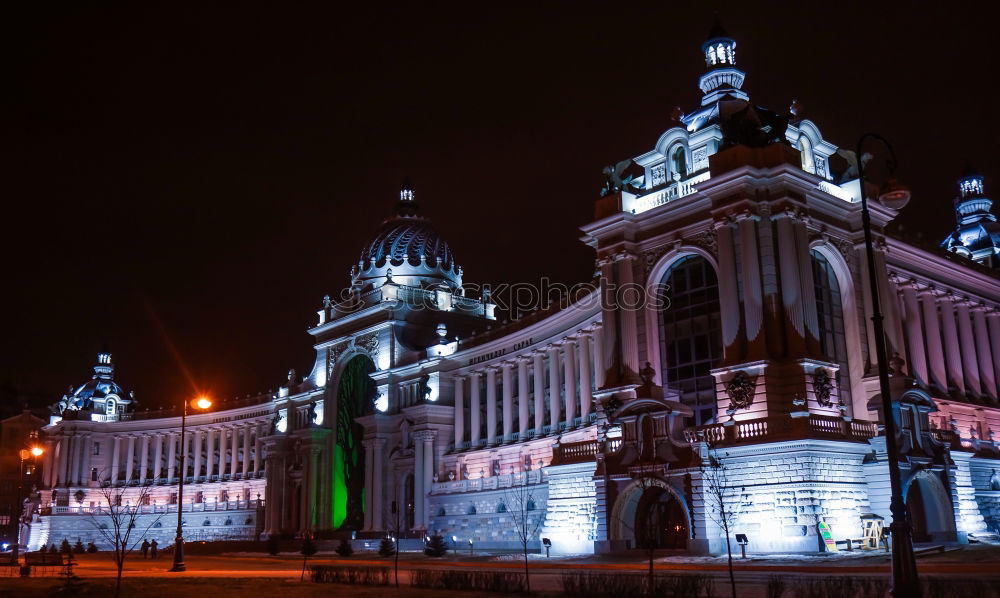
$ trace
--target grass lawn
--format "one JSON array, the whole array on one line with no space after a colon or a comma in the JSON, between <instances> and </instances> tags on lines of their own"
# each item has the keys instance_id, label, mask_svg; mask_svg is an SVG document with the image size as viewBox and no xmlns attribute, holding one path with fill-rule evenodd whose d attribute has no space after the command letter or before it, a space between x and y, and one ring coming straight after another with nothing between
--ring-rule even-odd
<instances>
[{"instance_id":1,"label":"grass lawn","mask_svg":"<svg viewBox=\"0 0 1000 598\"><path fill-rule=\"evenodd\" d=\"M159 578L123 579L122 598L178 598L184 596L218 598L303 598L307 597L349 595L353 598L392 598L397 596L409 598L431 598L442 595L440 591L417 589L401 585L398 591L395 587L348 586L331 584L320 584L269 578L240 579L234 578L203 578L169 579ZM46 598L63 595L56 591L63 581L59 577L19 578L0 578L0 595L22 598ZM81 596L111 598L115 580L107 578L86 580L86 586ZM475 592L447 592L448 598L480 598L483 594ZM490 598L499 598L507 595L490 593Z\"/></svg>"}]
</instances>

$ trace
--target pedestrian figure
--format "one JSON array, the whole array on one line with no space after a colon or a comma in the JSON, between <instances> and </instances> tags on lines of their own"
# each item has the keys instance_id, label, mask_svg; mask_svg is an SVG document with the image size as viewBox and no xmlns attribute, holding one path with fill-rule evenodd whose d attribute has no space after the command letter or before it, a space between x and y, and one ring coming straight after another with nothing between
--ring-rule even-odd
<instances>
[{"instance_id":1,"label":"pedestrian figure","mask_svg":"<svg viewBox=\"0 0 1000 598\"><path fill-rule=\"evenodd\" d=\"M144 559L148 558L148 554L150 547L150 543L144 539L140 547L141 552Z\"/></svg>"},{"instance_id":2,"label":"pedestrian figure","mask_svg":"<svg viewBox=\"0 0 1000 598\"><path fill-rule=\"evenodd\" d=\"M156 559L158 551L158 545L157 540L153 539L150 545L150 555L152 559Z\"/></svg>"}]
</instances>

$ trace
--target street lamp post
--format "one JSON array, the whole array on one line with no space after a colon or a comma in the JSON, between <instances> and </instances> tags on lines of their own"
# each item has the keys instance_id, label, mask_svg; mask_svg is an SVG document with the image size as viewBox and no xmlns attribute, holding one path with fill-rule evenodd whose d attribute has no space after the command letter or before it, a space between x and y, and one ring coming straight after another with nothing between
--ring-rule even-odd
<instances>
[{"instance_id":1,"label":"street lamp post","mask_svg":"<svg viewBox=\"0 0 1000 598\"><path fill-rule=\"evenodd\" d=\"M17 495L18 507L22 508L17 520L17 531L13 551L14 561L18 559L21 540L21 536L25 514L23 511L24 469L25 463L30 458L37 466L37 458L44 453L44 449L37 445L38 433L36 430L29 433L29 440L30 448L22 449L19 452L18 490Z\"/></svg>"},{"instance_id":2,"label":"street lamp post","mask_svg":"<svg viewBox=\"0 0 1000 598\"><path fill-rule=\"evenodd\" d=\"M896 425L893 412L882 310L879 295L870 215L865 184L864 161L862 157L863 144L869 139L879 140L887 149L891 157L887 162L890 178L879 194L879 200L904 202L909 199L910 191L891 178L896 166L896 157L892 147L886 139L876 133L866 133L857 142L856 155L858 163L862 216L872 307L872 322L882 406L891 495L890 509L892 520L890 526L892 550L892 595L896 598L921 596L912 544L911 532L902 491L896 435Z\"/></svg>"},{"instance_id":3,"label":"street lamp post","mask_svg":"<svg viewBox=\"0 0 1000 598\"><path fill-rule=\"evenodd\" d=\"M173 564L169 572L182 572L187 570L184 558L184 541L182 528L183 496L184 483L186 475L186 452L187 446L185 434L186 430L187 400L184 400L182 411L182 423L180 439L181 443L181 450L180 471L177 502L177 523ZM193 401L195 407L203 410L211 407L211 402L206 398L202 397Z\"/></svg>"}]
</instances>

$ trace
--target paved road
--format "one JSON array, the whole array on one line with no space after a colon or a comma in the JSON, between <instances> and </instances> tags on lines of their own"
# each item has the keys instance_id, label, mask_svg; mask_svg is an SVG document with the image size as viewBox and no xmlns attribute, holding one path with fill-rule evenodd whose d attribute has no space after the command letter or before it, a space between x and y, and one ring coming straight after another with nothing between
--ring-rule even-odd
<instances>
[{"instance_id":1,"label":"paved road","mask_svg":"<svg viewBox=\"0 0 1000 598\"><path fill-rule=\"evenodd\" d=\"M171 565L171 555L163 555L157 560L144 560L138 555L129 556L124 572L127 577L238 577L295 579L301 576L302 560L291 555L276 557L257 555L204 555L190 554L187 559L187 572L178 574L167 571ZM734 567L742 598L764 596L768 579L775 574L790 577L805 577L839 575L885 577L889 575L889 560L878 554L866 558L844 559L813 563L762 559L758 561L738 562ZM529 564L533 590L555 592L561 590L561 575L574 571L613 572L641 575L647 571L648 564L634 557L627 561L607 562L596 560L543 559L533 558ZM429 560L421 556L407 555L400 559L400 584L409 585L411 571L421 569L499 570L520 573L524 570L523 560L487 560L486 556L473 559L454 555L450 558ZM947 577L969 577L1000 576L1000 569L995 561L969 558L958 555L938 555L937 561L919 563L920 574ZM713 559L707 562L657 562L653 568L658 572L697 573L713 577L717 590L728 584L728 570L724 560ZM76 571L83 578L110 577L115 576L115 568L109 554L81 555ZM345 559L325 555L309 559L309 564L328 564L392 566L392 560L361 555Z\"/></svg>"}]
</instances>

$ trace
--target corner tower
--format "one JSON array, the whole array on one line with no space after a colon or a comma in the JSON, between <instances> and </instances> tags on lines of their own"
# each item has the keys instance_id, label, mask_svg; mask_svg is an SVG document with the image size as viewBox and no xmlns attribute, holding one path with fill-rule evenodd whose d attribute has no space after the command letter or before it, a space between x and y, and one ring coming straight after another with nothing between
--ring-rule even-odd
<instances>
[{"instance_id":1,"label":"corner tower","mask_svg":"<svg viewBox=\"0 0 1000 598\"><path fill-rule=\"evenodd\" d=\"M944 248L984 265L995 268L1000 268L1000 225L992 211L992 200L985 195L983 177L970 167L958 181L959 195L954 199L957 221L956 229L940 244Z\"/></svg>"}]
</instances>

